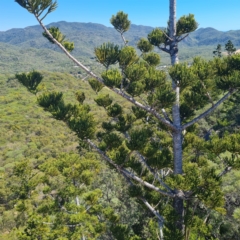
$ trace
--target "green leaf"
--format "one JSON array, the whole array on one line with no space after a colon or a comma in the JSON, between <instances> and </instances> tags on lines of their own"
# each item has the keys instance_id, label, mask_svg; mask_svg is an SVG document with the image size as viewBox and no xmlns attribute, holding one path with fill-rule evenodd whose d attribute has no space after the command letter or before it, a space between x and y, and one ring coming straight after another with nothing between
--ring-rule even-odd
<instances>
[{"instance_id":1,"label":"green leaf","mask_svg":"<svg viewBox=\"0 0 240 240\"><path fill-rule=\"evenodd\" d=\"M71 42L65 40L66 36L61 33L58 27L51 27L49 28L48 29L48 30L54 39L55 39L65 47L65 49L66 49L70 52L74 50L74 44L75 43ZM46 38L53 44L55 44L55 43L49 35L45 32L43 32L42 35Z\"/></svg>"},{"instance_id":2,"label":"green leaf","mask_svg":"<svg viewBox=\"0 0 240 240\"><path fill-rule=\"evenodd\" d=\"M40 19L42 20L50 13L57 9L57 1L49 0L15 0L20 6L24 8L31 13L39 17L43 14L45 15Z\"/></svg>"},{"instance_id":3,"label":"green leaf","mask_svg":"<svg viewBox=\"0 0 240 240\"><path fill-rule=\"evenodd\" d=\"M109 69L111 70L103 71L101 75L104 81L104 84L109 87L115 87L120 88L121 83L122 79L122 76L118 69Z\"/></svg>"},{"instance_id":4,"label":"green leaf","mask_svg":"<svg viewBox=\"0 0 240 240\"><path fill-rule=\"evenodd\" d=\"M152 91L156 88L160 88L161 86L165 84L166 80L166 74L165 72L160 70L156 70L155 68L149 68L148 71L148 73L145 79L145 83L146 85L145 90L150 91L148 90Z\"/></svg>"},{"instance_id":5,"label":"green leaf","mask_svg":"<svg viewBox=\"0 0 240 240\"><path fill-rule=\"evenodd\" d=\"M112 15L111 19L110 20L111 23L117 31L121 33L121 34L129 30L131 22L128 19L128 14L126 14L122 11L119 11L116 15Z\"/></svg>"},{"instance_id":6,"label":"green leaf","mask_svg":"<svg viewBox=\"0 0 240 240\"><path fill-rule=\"evenodd\" d=\"M122 48L119 55L119 63L120 67L124 69L134 63L137 62L138 58L136 51L133 47L129 46L126 46Z\"/></svg>"},{"instance_id":7,"label":"green leaf","mask_svg":"<svg viewBox=\"0 0 240 240\"><path fill-rule=\"evenodd\" d=\"M143 56L143 58L150 66L155 67L160 64L160 55L156 53L152 52L151 53L147 53L143 54L142 58Z\"/></svg>"},{"instance_id":8,"label":"green leaf","mask_svg":"<svg viewBox=\"0 0 240 240\"><path fill-rule=\"evenodd\" d=\"M113 43L103 43L101 46L94 49L94 52L98 62L99 62L105 67L108 69L109 66L113 64L116 64L118 60L120 50L118 45L114 45Z\"/></svg>"},{"instance_id":9,"label":"green leaf","mask_svg":"<svg viewBox=\"0 0 240 240\"><path fill-rule=\"evenodd\" d=\"M117 117L118 115L122 114L123 110L121 106L117 103L113 103L115 104L111 105L107 108L107 112L109 116L113 117Z\"/></svg>"},{"instance_id":10,"label":"green leaf","mask_svg":"<svg viewBox=\"0 0 240 240\"><path fill-rule=\"evenodd\" d=\"M84 101L86 97L85 98L85 93L81 91L77 91L75 94L77 101L81 104L83 104Z\"/></svg>"},{"instance_id":11,"label":"green leaf","mask_svg":"<svg viewBox=\"0 0 240 240\"><path fill-rule=\"evenodd\" d=\"M141 64L134 64L130 66L127 68L126 68L125 72L124 72L127 79L131 82L143 81L148 73L146 68L143 64L139 63Z\"/></svg>"},{"instance_id":12,"label":"green leaf","mask_svg":"<svg viewBox=\"0 0 240 240\"><path fill-rule=\"evenodd\" d=\"M63 101L63 93L61 92L47 92L42 94L37 98L37 100L38 102L40 106L41 106L47 109L48 108L51 106L55 106L59 104L59 102Z\"/></svg>"},{"instance_id":13,"label":"green leaf","mask_svg":"<svg viewBox=\"0 0 240 240\"><path fill-rule=\"evenodd\" d=\"M190 14L186 16L185 15L180 18L177 22L176 26L177 28L177 36L182 36L180 35L186 34L192 32L196 30L198 26L198 23L195 21L194 16L193 14Z\"/></svg>"},{"instance_id":14,"label":"green leaf","mask_svg":"<svg viewBox=\"0 0 240 240\"><path fill-rule=\"evenodd\" d=\"M89 80L88 78L88 81L93 90L97 93L100 91L101 91L101 89L105 86L103 84L94 78L90 78Z\"/></svg>"},{"instance_id":15,"label":"green leaf","mask_svg":"<svg viewBox=\"0 0 240 240\"><path fill-rule=\"evenodd\" d=\"M158 28L155 28L152 32L148 34L148 39L151 44L158 47L162 44L164 44L167 40L167 38L163 31L165 31Z\"/></svg>"},{"instance_id":16,"label":"green leaf","mask_svg":"<svg viewBox=\"0 0 240 240\"><path fill-rule=\"evenodd\" d=\"M39 85L42 81L43 77L40 73L36 71L33 71L29 73L16 74L15 76L19 82L27 88L30 92L35 94L37 93L37 89Z\"/></svg>"},{"instance_id":17,"label":"green leaf","mask_svg":"<svg viewBox=\"0 0 240 240\"><path fill-rule=\"evenodd\" d=\"M129 136L130 136L130 140L126 142L127 147L131 150L139 150L141 151L144 147L148 141L150 136L151 136L152 132L151 133L150 129L144 128L137 128L135 129L130 131Z\"/></svg>"},{"instance_id":18,"label":"green leaf","mask_svg":"<svg viewBox=\"0 0 240 240\"><path fill-rule=\"evenodd\" d=\"M143 38L142 38L138 41L137 46L138 48L141 52L146 53L152 51L154 47L151 44L147 39Z\"/></svg>"},{"instance_id":19,"label":"green leaf","mask_svg":"<svg viewBox=\"0 0 240 240\"><path fill-rule=\"evenodd\" d=\"M96 123L94 119L93 115L85 112L80 112L82 113L77 116L73 117L69 119L68 124L71 129L75 132L80 139L93 138L96 130Z\"/></svg>"},{"instance_id":20,"label":"green leaf","mask_svg":"<svg viewBox=\"0 0 240 240\"><path fill-rule=\"evenodd\" d=\"M103 94L101 95L100 95L96 98L94 100L98 105L103 107L105 108L109 106L110 104L111 106L112 101L109 96L109 94Z\"/></svg>"},{"instance_id":21,"label":"green leaf","mask_svg":"<svg viewBox=\"0 0 240 240\"><path fill-rule=\"evenodd\" d=\"M169 74L170 76L177 86L179 86L181 91L182 91L187 87L191 85L195 79L195 77L193 69L188 67L187 63L178 63L180 64L175 64L175 65L170 67L169 72Z\"/></svg>"}]
</instances>

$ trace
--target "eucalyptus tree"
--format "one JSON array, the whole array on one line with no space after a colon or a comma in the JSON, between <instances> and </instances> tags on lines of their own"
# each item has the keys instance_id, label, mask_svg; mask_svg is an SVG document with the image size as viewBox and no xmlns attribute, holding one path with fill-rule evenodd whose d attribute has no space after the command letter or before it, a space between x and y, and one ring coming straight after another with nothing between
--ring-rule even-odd
<instances>
[{"instance_id":1,"label":"eucalyptus tree","mask_svg":"<svg viewBox=\"0 0 240 240\"><path fill-rule=\"evenodd\" d=\"M53 43L59 46L68 57L91 76L89 83L98 95L95 99L97 104L105 109L109 117L108 121L102 123L102 129L96 133L93 122L89 121L88 113L85 109L82 113L54 97L56 93L44 93L43 97L39 96L38 103L59 119L63 120L79 137L80 147L90 146L96 151L113 167L125 177L130 186L130 193L145 205L155 216L159 225L159 231L155 237L169 239L189 239L203 237L213 237L209 223L212 209L224 214L224 198L221 188L222 177L233 168L239 168L238 146L240 139L238 134L221 138L216 135L207 142L198 136L199 129L197 123L212 112L240 88L240 80L239 55L221 59L217 58L208 62L196 57L190 67L185 63L179 63L178 56L178 43L188 36L188 34L198 28L193 13L176 20L176 0L170 0L170 8L168 25L166 29L155 28L146 39L140 39L137 46L141 53L139 57L135 48L129 45L123 34L129 29L130 23L127 14L120 12L111 18L111 22L116 30L120 33L123 40L122 48L109 42L95 48L96 59L107 69L98 77L70 54L70 49L63 46L53 34L54 28L47 29L41 20L58 7L56 1L48 0L15 0L23 7L33 14L44 30L44 35ZM107 95L101 94L101 89L105 86L115 93L121 96L132 104L132 111L123 109L121 105L114 101ZM154 46L170 55L172 65L168 70L168 74L164 71L158 69L160 56L152 51ZM227 151L232 154L223 156Z\"/></svg>"}]
</instances>

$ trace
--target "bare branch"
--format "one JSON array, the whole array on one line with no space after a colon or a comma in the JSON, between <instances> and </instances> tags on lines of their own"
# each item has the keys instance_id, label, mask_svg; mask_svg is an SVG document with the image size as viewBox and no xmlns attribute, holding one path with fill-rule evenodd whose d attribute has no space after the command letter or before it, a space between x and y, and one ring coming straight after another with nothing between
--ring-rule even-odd
<instances>
[{"instance_id":1,"label":"bare branch","mask_svg":"<svg viewBox=\"0 0 240 240\"><path fill-rule=\"evenodd\" d=\"M40 17L40 16L45 10L46 9L42 9L38 14L37 16ZM44 15L46 16L48 13L48 12ZM41 22L43 19L42 17Z\"/></svg>"},{"instance_id":2,"label":"bare branch","mask_svg":"<svg viewBox=\"0 0 240 240\"><path fill-rule=\"evenodd\" d=\"M161 29L160 29L163 33L168 39L169 40L173 42L174 40L167 35L166 32Z\"/></svg>"},{"instance_id":3,"label":"bare branch","mask_svg":"<svg viewBox=\"0 0 240 240\"><path fill-rule=\"evenodd\" d=\"M154 210L156 209L150 205L145 198L139 196L138 199L142 201L149 210L157 217L159 226L160 236L161 238L159 239L163 239L163 232L164 218L160 215L158 211ZM132 186L133 185L134 185L128 177L124 174L123 175L128 183Z\"/></svg>"},{"instance_id":4,"label":"bare branch","mask_svg":"<svg viewBox=\"0 0 240 240\"><path fill-rule=\"evenodd\" d=\"M187 128L197 122L201 119L205 117L211 113L223 102L230 96L234 93L237 92L237 89L232 89L234 90L231 90L225 95L213 106L197 117L195 118L191 121L187 123L182 126L182 130L183 130Z\"/></svg>"},{"instance_id":5,"label":"bare branch","mask_svg":"<svg viewBox=\"0 0 240 240\"><path fill-rule=\"evenodd\" d=\"M154 116L160 121L172 130L175 131L176 129L176 127L170 122L161 117L156 111L156 110L151 108L150 106L146 106L142 104L137 101L132 97L126 94L122 91L118 89L114 88L108 88L111 90L124 98L135 105L136 106L148 112ZM51 39L67 56L77 65L87 72L87 73L100 82L104 84L103 80L96 75L80 62L76 59L63 47L61 43L60 43L55 39L44 25L40 20L36 14L35 16L36 18L39 23L43 29L48 35Z\"/></svg>"},{"instance_id":6,"label":"bare branch","mask_svg":"<svg viewBox=\"0 0 240 240\"><path fill-rule=\"evenodd\" d=\"M185 39L185 38L189 36L189 33L187 34L183 37L179 39L177 39L177 42L179 42Z\"/></svg>"},{"instance_id":7,"label":"bare branch","mask_svg":"<svg viewBox=\"0 0 240 240\"><path fill-rule=\"evenodd\" d=\"M80 80L84 80L88 77L89 77L88 75L86 76Z\"/></svg>"},{"instance_id":8,"label":"bare branch","mask_svg":"<svg viewBox=\"0 0 240 240\"><path fill-rule=\"evenodd\" d=\"M172 189L166 184L162 181L152 168L149 166L148 165L146 162L145 158L138 152L137 153L140 158L141 164L142 162L144 166L148 168L147 169L151 172L161 185L167 189L168 191L173 192L175 191Z\"/></svg>"},{"instance_id":9,"label":"bare branch","mask_svg":"<svg viewBox=\"0 0 240 240\"><path fill-rule=\"evenodd\" d=\"M209 217L211 212L209 211L204 220L204 223L205 225ZM222 223L222 222L221 221L221 223Z\"/></svg>"},{"instance_id":10,"label":"bare branch","mask_svg":"<svg viewBox=\"0 0 240 240\"><path fill-rule=\"evenodd\" d=\"M158 47L159 49L169 54L170 54L170 50L165 47L164 48L159 46Z\"/></svg>"},{"instance_id":11,"label":"bare branch","mask_svg":"<svg viewBox=\"0 0 240 240\"><path fill-rule=\"evenodd\" d=\"M206 91L206 95L211 103L212 103L212 108L214 105L214 103L208 91L207 90L207 89L203 81L200 80L200 82L202 86Z\"/></svg>"},{"instance_id":12,"label":"bare branch","mask_svg":"<svg viewBox=\"0 0 240 240\"><path fill-rule=\"evenodd\" d=\"M128 43L123 35L123 33L121 33L121 36L123 41L126 47L127 43Z\"/></svg>"},{"instance_id":13,"label":"bare branch","mask_svg":"<svg viewBox=\"0 0 240 240\"><path fill-rule=\"evenodd\" d=\"M160 234L160 239L164 239L163 236L163 230L164 218L160 215L158 211L157 211L147 202L145 198L139 197L139 198L152 213L157 217L159 226Z\"/></svg>"},{"instance_id":14,"label":"bare branch","mask_svg":"<svg viewBox=\"0 0 240 240\"><path fill-rule=\"evenodd\" d=\"M172 123L172 122L164 108L161 109L164 116L166 120Z\"/></svg>"},{"instance_id":15,"label":"bare branch","mask_svg":"<svg viewBox=\"0 0 240 240\"><path fill-rule=\"evenodd\" d=\"M163 223L164 221L163 217L157 212L159 211L157 211L147 202L145 198L141 197L137 197L142 200L142 202L149 208L147 209L151 209L150 210L158 219L159 220Z\"/></svg>"},{"instance_id":16,"label":"bare branch","mask_svg":"<svg viewBox=\"0 0 240 240\"><path fill-rule=\"evenodd\" d=\"M214 103L209 93L210 92L206 92L206 96L207 96L212 105L213 108L214 104Z\"/></svg>"},{"instance_id":17,"label":"bare branch","mask_svg":"<svg viewBox=\"0 0 240 240\"><path fill-rule=\"evenodd\" d=\"M217 176L221 178L223 176L232 170L232 167L229 166L225 168L225 169Z\"/></svg>"}]
</instances>

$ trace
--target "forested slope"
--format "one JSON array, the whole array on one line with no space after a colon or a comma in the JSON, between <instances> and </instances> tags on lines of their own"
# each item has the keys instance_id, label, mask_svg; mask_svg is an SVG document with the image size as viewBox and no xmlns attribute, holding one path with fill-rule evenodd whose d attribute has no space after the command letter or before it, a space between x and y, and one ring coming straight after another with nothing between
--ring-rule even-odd
<instances>
[{"instance_id":1,"label":"forested slope","mask_svg":"<svg viewBox=\"0 0 240 240\"><path fill-rule=\"evenodd\" d=\"M33 230L29 227L42 213L48 221L45 210L46 204L39 211L38 206L42 204L36 195L32 196L32 192L42 192L45 198L54 195L57 179L63 184L66 175L61 164L70 164L65 160L74 153L78 153L78 140L65 123L54 119L51 115L38 106L36 100L38 95L31 94L16 81L14 75L1 75L1 115L0 126L2 130L0 166L2 175L1 194L1 229L4 234L5 239L18 239L17 234ZM41 71L44 77L43 85L41 90L48 91L62 91L66 103L77 103L75 96L76 91L81 90L87 97L85 103L89 104L97 124L98 131L102 126L102 121L107 118L106 112L95 103L94 99L97 95L82 78L86 75L77 70L73 72L73 65L64 65L63 55L50 45L45 43L39 38L28 40L30 35L34 36L35 29L16 30L17 37L13 37L15 29L1 38L9 43L2 43L3 48L11 49L13 44L17 53L20 47L19 55L12 57L14 52L9 55L2 50L1 54L5 57L1 64L6 72L13 73L21 71L29 71L31 67L37 70L47 69L53 63L53 70L58 72L59 56L61 67L60 71L65 71L77 74L79 78L75 78L67 73L56 73ZM136 233L140 234L143 239L154 239L151 230L155 227L148 218L152 214L148 214L147 218L142 219L143 209L136 205L128 195L120 178L113 171L107 170L105 165L100 163L98 157L90 152L80 152L81 158L79 162L84 161L89 156L92 160L91 178L92 185L88 185L87 190L91 191L100 188L105 191L103 195L97 190L98 201L91 201L92 206L96 205L94 214L98 213L98 219L103 221L99 225L96 219L89 218L85 222L96 220L96 227L100 231L93 234L99 237L101 231L108 229L102 239L113 239L109 229L116 229L118 239L130 239L129 235ZM238 183L239 175L238 171L232 171L232 174L223 179L223 190L226 202L225 206L226 212L222 208L209 212L209 219L212 229L204 228L200 231L206 231L213 236L219 236L223 239L232 238L239 232L238 224L233 221L232 214L236 220L239 213L235 207L239 207ZM225 132L233 130L237 132L239 127L237 118L229 120L229 116L235 112L239 112L238 107L234 107L230 104L200 123L200 127L197 133L200 137L205 137L205 133L209 132L208 140L224 136ZM74 27L74 31L83 31L82 38L79 36L68 34L69 39L77 42L76 49L81 46L84 51L76 50L74 54L84 56L83 61L94 60L92 53L95 45L100 43L96 37L96 42L90 42L84 36L84 26ZM201 48L196 48L197 45L203 45L205 50L208 43L193 35L188 42L192 50L200 52L196 55L202 55ZM102 214L109 205L119 214L120 223L117 227L112 217L109 222ZM120 97L108 91L107 87L100 92L107 94L127 111L132 106ZM102 31L111 34L111 27L107 31L103 25L87 24L91 34L95 30L98 37L102 39ZM45 177L49 174L55 185L46 189L42 186L48 184L35 177L35 173ZM212 166L217 174L224 165L224 161L214 160L208 163L209 170ZM202 35L214 33L221 44L220 34L212 29L200 30ZM24 218L24 214L35 208L38 214L30 219ZM38 54L41 58L31 65L22 69L23 65L35 58ZM16 67L4 65L6 61L21 63L21 59L25 62ZM181 54L185 60L191 59L192 51ZM139 39L133 35L127 35L133 45ZM69 29L65 22L58 23L62 31ZM204 52L206 58L210 57L212 45L208 45L209 52ZM207 142L201 139L199 144L206 150ZM33 186L26 185L25 177L26 173L30 176L28 180ZM89 203L83 202L89 200L83 197L82 202L88 210ZM88 65L100 71L96 62ZM152 197L157 205L158 195L153 193ZM144 34L144 27L134 29ZM229 156L228 151L219 157L225 158ZM198 210L208 213L200 204ZM61 234L61 230L53 228L56 234ZM31 180L33 175L33 180L38 182L37 188ZM52 170L51 166L57 164L58 169ZM15 226L19 227L17 231L11 231ZM67 165L66 171L70 171L71 166ZM181 45L184 52L186 42ZM17 188L25 190L20 194ZM55 179L54 173L60 178ZM216 43L213 38L210 43ZM112 127L105 124L105 128ZM25 171L24 165L30 173ZM73 236L68 232L66 236ZM60 185L59 192L63 191ZM141 127L140 121L136 123ZM196 143L195 150L199 148ZM70 187L67 189L71 195ZM188 138L187 144L191 144ZM74 182L70 175L70 181ZM27 45L33 47L28 49ZM65 215L64 220L69 216ZM52 50L47 50L50 46ZM222 213L226 213L226 218Z\"/></svg>"},{"instance_id":2,"label":"forested slope","mask_svg":"<svg viewBox=\"0 0 240 240\"><path fill-rule=\"evenodd\" d=\"M33 181L39 182L37 191L39 194L39 187L42 183L41 174L52 174L44 172L38 167L48 163L52 165L59 159L63 160L68 158L75 154L79 155L78 148L78 140L75 134L61 121L56 120L47 112L37 104L37 96L30 93L16 80L14 75L8 75L0 75L0 84L1 88L0 93L1 114L0 123L1 134L0 139L0 210L1 214L0 221L0 231L1 239L12 240L19 240L19 233L23 228L27 226L27 219L25 219L22 212L18 209L19 199L19 192L16 190L22 188L23 178L28 179L27 171L21 178L16 172L21 166L29 167L25 169L35 174L39 170L41 175ZM122 227L126 229L126 234L132 233L131 225L137 227L141 221L142 226L148 227L148 213L138 205L133 199L128 196L128 192L123 180L115 171L108 168L103 162L99 161L99 157L92 153L84 152L85 159L93 159L97 160L97 167L90 185L87 190L101 189L102 194L98 194L99 198L98 203L103 207L108 208L112 208L114 212L119 220L115 223L105 219L104 221L107 225L107 229L100 239L113 239L110 229L116 229L116 233L122 230L116 224L122 224ZM44 78L43 86L44 90L53 91L61 91L64 95L64 100L68 103L76 103L75 96L76 91L81 90L90 96L85 100L90 106L97 123L100 129L102 120L107 118L106 112L102 109L98 107L94 100L95 94L86 81L75 78L69 74L41 71ZM111 97L119 100L127 108L131 107L124 100L110 93ZM36 195L29 197L32 203L37 204ZM60 191L60 186L55 185L54 191ZM34 186L30 188L32 193L36 190ZM103 92L108 93L108 89L104 89ZM28 212L31 208L28 202ZM147 230L145 233L147 237L149 233ZM44 230L39 230L39 234ZM142 214L146 217L142 218ZM17 225L18 229L14 229Z\"/></svg>"}]
</instances>

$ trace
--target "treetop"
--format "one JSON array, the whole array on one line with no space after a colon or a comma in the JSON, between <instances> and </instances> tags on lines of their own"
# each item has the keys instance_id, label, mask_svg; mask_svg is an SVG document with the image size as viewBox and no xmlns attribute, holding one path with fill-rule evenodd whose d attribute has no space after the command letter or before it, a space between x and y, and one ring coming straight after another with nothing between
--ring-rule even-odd
<instances>
[{"instance_id":1,"label":"treetop","mask_svg":"<svg viewBox=\"0 0 240 240\"><path fill-rule=\"evenodd\" d=\"M43 17L40 19L42 20L50 13L57 9L57 1L49 0L15 0L20 6L24 8L29 12L33 14L38 17L45 11L47 11Z\"/></svg>"}]
</instances>

